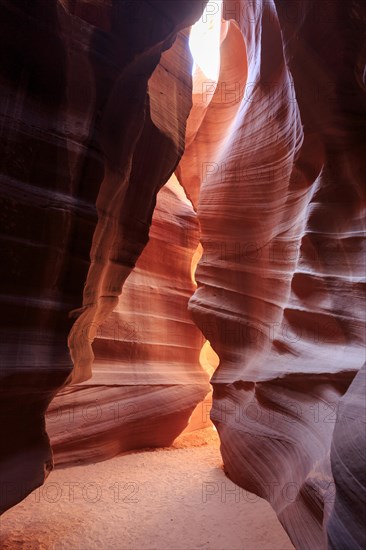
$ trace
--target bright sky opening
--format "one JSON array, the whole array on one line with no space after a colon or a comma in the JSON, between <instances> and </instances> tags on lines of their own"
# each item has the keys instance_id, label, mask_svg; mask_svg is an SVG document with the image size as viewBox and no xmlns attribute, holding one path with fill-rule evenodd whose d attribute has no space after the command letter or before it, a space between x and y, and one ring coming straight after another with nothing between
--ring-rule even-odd
<instances>
[{"instance_id":1,"label":"bright sky opening","mask_svg":"<svg viewBox=\"0 0 366 550\"><path fill-rule=\"evenodd\" d=\"M220 35L222 8L222 0L209 1L200 19L192 27L190 35L189 44L192 56L194 61L192 70L193 75L198 65L208 79L217 81L219 72L220 62Z\"/></svg>"}]
</instances>

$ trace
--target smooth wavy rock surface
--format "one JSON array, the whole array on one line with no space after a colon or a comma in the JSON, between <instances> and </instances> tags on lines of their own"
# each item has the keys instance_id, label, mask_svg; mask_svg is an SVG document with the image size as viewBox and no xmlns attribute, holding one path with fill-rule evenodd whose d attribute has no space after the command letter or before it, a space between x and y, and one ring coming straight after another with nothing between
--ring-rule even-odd
<instances>
[{"instance_id":1,"label":"smooth wavy rock surface","mask_svg":"<svg viewBox=\"0 0 366 550\"><path fill-rule=\"evenodd\" d=\"M49 402L65 381L81 382L91 376L93 326L98 326L117 304L122 285L146 243L157 191L169 178L183 152L185 124L191 105L190 57L186 55L188 34L182 31L157 75L162 93L157 96L148 87L148 81L158 64L162 52L171 48L178 31L191 25L203 11L202 2L112 2L108 0L81 2L71 0L20 2L0 0L1 34L0 84L1 88L1 251L2 255L1 334L1 441L7 441L1 452L1 510L10 507L43 482L53 464L43 414ZM177 56L170 72L171 56Z\"/></svg>"},{"instance_id":2,"label":"smooth wavy rock surface","mask_svg":"<svg viewBox=\"0 0 366 550\"><path fill-rule=\"evenodd\" d=\"M343 548L361 549L366 547L365 515L366 503L366 471L365 467L366 433L366 367L365 364L355 377L345 395L341 398L338 408L337 422L334 431L331 452L331 463L336 487L335 502L328 524L328 548L332 549Z\"/></svg>"},{"instance_id":3,"label":"smooth wavy rock surface","mask_svg":"<svg viewBox=\"0 0 366 550\"><path fill-rule=\"evenodd\" d=\"M360 2L281 2L224 1L223 16L229 19L222 44L222 65L216 86L201 76L202 93L187 123L187 148L176 174L197 208L203 252L196 271L197 289L189 303L193 317L221 360L213 378L213 407L211 415L221 438L221 450L227 473L237 484L269 500L297 548L312 549L326 547L328 517L333 509L336 487L338 507L329 525L328 536L335 548L345 548L334 527L341 512L347 507L344 478L338 479L338 470L344 471L345 459L336 455L340 437L348 438L346 430L336 429L331 468L330 453L338 403L365 359L364 303L365 157L365 94L362 71L364 66ZM355 499L348 514L348 531L359 537L359 522L351 515L362 516L364 501ZM345 450L363 442L352 437ZM357 474L350 483L356 487Z\"/></svg>"},{"instance_id":4,"label":"smooth wavy rock surface","mask_svg":"<svg viewBox=\"0 0 366 550\"><path fill-rule=\"evenodd\" d=\"M169 444L187 424L198 425L205 415L193 410L208 392L207 373L214 370L212 419L218 429L226 472L236 484L269 500L297 549L361 548L364 544L362 520L365 508L363 393L365 349L365 112L364 3L359 0L224 0L221 39L221 65L218 81L207 78L200 67L192 80L187 28L198 18L204 7L201 1L165 1L55 0L17 3L1 0L0 116L2 153L0 162L2 283L1 306L1 441L7 442L1 458L1 510L12 506L44 481L53 464L43 416L53 396L63 387L49 407L48 423L57 462L62 465L105 458L134 447ZM185 308L190 295L189 310L206 343ZM171 174L174 170L188 200ZM170 179L156 202L157 192Z\"/></svg>"},{"instance_id":5,"label":"smooth wavy rock surface","mask_svg":"<svg viewBox=\"0 0 366 550\"><path fill-rule=\"evenodd\" d=\"M203 401L210 388L208 375L200 365L200 355L204 339L188 313L188 301L196 286L192 277L192 258L199 242L198 218L177 179L173 176L158 194L148 242L133 271L126 281L117 306L102 324L95 327L93 375L88 381L66 387L53 400L47 412L47 431L50 437L56 465L60 465L105 459L124 451L141 447L169 446L186 426L195 407ZM200 405L191 421L195 428L209 424L209 404L204 405Z\"/></svg>"}]
</instances>

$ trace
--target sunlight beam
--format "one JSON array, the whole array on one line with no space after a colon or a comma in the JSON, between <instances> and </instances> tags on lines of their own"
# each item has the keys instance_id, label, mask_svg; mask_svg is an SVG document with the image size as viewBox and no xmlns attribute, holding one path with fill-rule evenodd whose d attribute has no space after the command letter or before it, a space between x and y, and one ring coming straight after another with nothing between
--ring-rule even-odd
<instances>
[{"instance_id":1,"label":"sunlight beam","mask_svg":"<svg viewBox=\"0 0 366 550\"><path fill-rule=\"evenodd\" d=\"M194 61L192 70L193 75L198 66L207 78L211 80L217 81L219 72L220 62L220 35L222 8L222 0L208 1L208 3L201 17L192 27L190 35L189 44L192 56Z\"/></svg>"}]
</instances>

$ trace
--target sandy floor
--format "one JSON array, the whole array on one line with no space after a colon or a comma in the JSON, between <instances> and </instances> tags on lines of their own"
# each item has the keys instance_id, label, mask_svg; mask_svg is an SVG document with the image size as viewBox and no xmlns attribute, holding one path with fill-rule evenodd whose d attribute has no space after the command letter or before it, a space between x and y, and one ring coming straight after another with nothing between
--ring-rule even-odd
<instances>
[{"instance_id":1,"label":"sandy floor","mask_svg":"<svg viewBox=\"0 0 366 550\"><path fill-rule=\"evenodd\" d=\"M267 502L237 488L224 476L216 433L210 428L179 437L174 448L144 451L123 455L102 463L53 471L43 488L36 490L21 503L1 517L1 547L5 550L21 549L28 550L191 550L197 549L222 550L283 550L294 548Z\"/></svg>"}]
</instances>

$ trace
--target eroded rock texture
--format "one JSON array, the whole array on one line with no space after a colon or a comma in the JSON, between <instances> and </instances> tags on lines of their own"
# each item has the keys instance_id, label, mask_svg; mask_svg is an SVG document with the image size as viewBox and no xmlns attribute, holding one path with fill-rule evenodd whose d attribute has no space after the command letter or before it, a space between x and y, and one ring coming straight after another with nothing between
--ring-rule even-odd
<instances>
[{"instance_id":1,"label":"eroded rock texture","mask_svg":"<svg viewBox=\"0 0 366 550\"><path fill-rule=\"evenodd\" d=\"M366 436L366 368L365 364L355 377L346 393L341 399L339 403L337 418L337 423L334 430L331 452L331 462L336 488L335 501L328 525L328 538L329 548L366 548L365 518L366 496L366 479L365 458Z\"/></svg>"},{"instance_id":2,"label":"eroded rock texture","mask_svg":"<svg viewBox=\"0 0 366 550\"><path fill-rule=\"evenodd\" d=\"M202 402L209 390L208 375L200 365L200 355L204 340L201 333L191 319L187 308L189 299L195 289L192 273L192 258L199 242L198 219L174 175L159 193L151 227L149 241L124 287L118 305L101 325L89 328L95 329L93 375L88 381L68 386L53 399L47 414L47 430L50 437L56 465L64 465L84 461L95 461L113 456L120 452L141 447L168 446L184 429L196 405ZM195 428L207 425L209 418L208 410L200 406L192 420Z\"/></svg>"},{"instance_id":3,"label":"eroded rock texture","mask_svg":"<svg viewBox=\"0 0 366 550\"><path fill-rule=\"evenodd\" d=\"M347 548L346 540L361 548L359 519L365 511L364 500L344 502L345 471L348 450L359 444L356 471L360 466L366 440L356 438L342 448L338 440L348 437L345 430L337 426L332 456L333 480L329 456L339 400L364 362L364 223L365 125L364 52L361 2L245 2L224 1L224 18L229 19L222 44L222 64L216 90L202 77L202 97L197 99L187 126L188 146L176 174L198 208L203 254L196 271L198 287L189 304L193 317L217 353L221 362L213 377L213 420L218 429L226 472L237 484L269 499L297 548L323 548L326 544L326 527L337 491L337 507L327 530L333 548ZM335 525L343 509L349 509L343 529L355 534L338 538ZM356 487L356 475L350 483Z\"/></svg>"},{"instance_id":4,"label":"eroded rock texture","mask_svg":"<svg viewBox=\"0 0 366 550\"><path fill-rule=\"evenodd\" d=\"M148 81L159 62L161 53L171 47L178 31L192 24L202 12L202 2L89 1L57 0L26 2L2 0L0 4L1 26L1 182L2 326L1 351L1 441L6 442L1 461L1 509L13 505L41 483L52 466L49 443L44 424L44 413L51 398L66 380L80 382L90 376L92 357L90 329L100 325L117 303L122 285L146 243L157 191L169 178L183 152L186 119L191 105L190 59L187 55L187 31L181 34L158 72L159 95L148 89ZM171 56L177 57L170 71Z\"/></svg>"},{"instance_id":5,"label":"eroded rock texture","mask_svg":"<svg viewBox=\"0 0 366 550\"><path fill-rule=\"evenodd\" d=\"M219 356L220 363L212 379L214 391L212 418L218 428L226 471L235 482L269 500L297 548L361 548L364 543L361 517L365 506L363 464L364 429L361 380L364 357L364 260L362 254L364 230L365 118L363 21L366 17L362 1L306 0L224 0L221 40L221 67L217 84L198 69L191 89L187 26L197 19L204 6L200 1L41 1L18 3L1 0L1 70L2 278L2 440L7 442L2 462L1 509L11 506L43 481L52 464L43 416L49 402L63 383L72 382L52 401L47 422L59 464L102 458L139 446L168 444L185 426L195 406L207 394L207 378L199 363L213 369L214 360L186 311L187 300L195 289L191 271L199 236L203 247L196 274L198 287L190 301L190 310L195 322ZM149 241L144 253L157 193L175 170L197 214L174 179L160 192Z\"/></svg>"}]
</instances>

